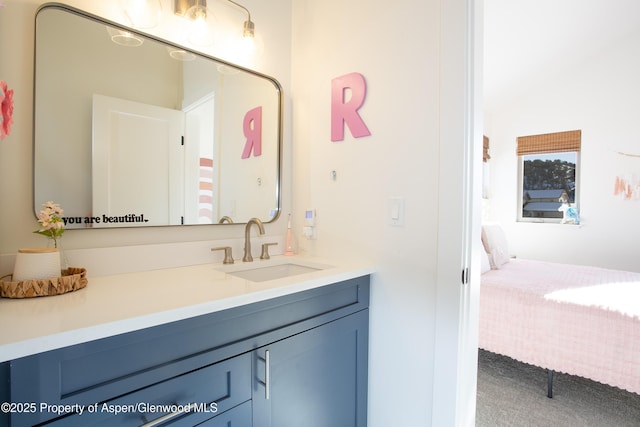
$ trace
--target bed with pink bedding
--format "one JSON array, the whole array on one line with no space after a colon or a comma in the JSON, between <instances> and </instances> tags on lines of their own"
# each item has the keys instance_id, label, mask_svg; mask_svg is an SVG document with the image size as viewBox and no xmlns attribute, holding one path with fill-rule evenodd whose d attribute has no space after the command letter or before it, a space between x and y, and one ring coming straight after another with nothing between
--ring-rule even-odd
<instances>
[{"instance_id":1,"label":"bed with pink bedding","mask_svg":"<svg viewBox=\"0 0 640 427\"><path fill-rule=\"evenodd\" d=\"M602 268L517 259L511 259L481 275L479 347L483 349L550 370L584 377L640 394L640 273L612 270Z\"/></svg>"}]
</instances>

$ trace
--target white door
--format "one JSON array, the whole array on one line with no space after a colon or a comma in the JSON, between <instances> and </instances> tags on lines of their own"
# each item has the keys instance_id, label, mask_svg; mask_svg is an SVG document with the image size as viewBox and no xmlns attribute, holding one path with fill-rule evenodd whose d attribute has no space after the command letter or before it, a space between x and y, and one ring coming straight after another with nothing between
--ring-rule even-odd
<instances>
[{"instance_id":1,"label":"white door","mask_svg":"<svg viewBox=\"0 0 640 427\"><path fill-rule=\"evenodd\" d=\"M149 225L181 225L183 214L183 148L182 144L183 124L183 112L100 95L93 95L93 141L92 178L93 216L100 220L99 226L119 227Z\"/></svg>"}]
</instances>

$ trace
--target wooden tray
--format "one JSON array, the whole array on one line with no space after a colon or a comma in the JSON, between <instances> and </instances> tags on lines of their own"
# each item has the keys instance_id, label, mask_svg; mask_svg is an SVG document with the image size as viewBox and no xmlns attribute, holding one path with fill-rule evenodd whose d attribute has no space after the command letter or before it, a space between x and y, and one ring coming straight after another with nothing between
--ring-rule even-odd
<instances>
[{"instance_id":1,"label":"wooden tray","mask_svg":"<svg viewBox=\"0 0 640 427\"><path fill-rule=\"evenodd\" d=\"M0 297L9 298L29 298L33 297L58 295L78 290L83 288L87 285L88 281L85 268L71 267L62 271L62 276L45 279L24 280L19 282L7 281L1 280L5 277L11 277L11 275L5 276L0 280Z\"/></svg>"}]
</instances>

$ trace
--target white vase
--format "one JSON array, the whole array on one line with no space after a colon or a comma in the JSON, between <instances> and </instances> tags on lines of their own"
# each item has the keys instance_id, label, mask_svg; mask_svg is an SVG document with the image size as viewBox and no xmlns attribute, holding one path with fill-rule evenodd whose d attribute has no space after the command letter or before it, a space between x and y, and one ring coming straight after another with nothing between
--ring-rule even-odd
<instances>
[{"instance_id":1,"label":"white vase","mask_svg":"<svg viewBox=\"0 0 640 427\"><path fill-rule=\"evenodd\" d=\"M12 279L15 282L38 279L47 279L61 276L61 271L60 254L57 248L27 248L18 250L15 261Z\"/></svg>"}]
</instances>

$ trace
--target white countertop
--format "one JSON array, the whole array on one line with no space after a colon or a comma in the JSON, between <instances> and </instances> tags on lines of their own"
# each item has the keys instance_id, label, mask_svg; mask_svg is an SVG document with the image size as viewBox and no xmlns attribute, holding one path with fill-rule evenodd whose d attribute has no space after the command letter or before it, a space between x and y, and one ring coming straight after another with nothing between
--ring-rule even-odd
<instances>
[{"instance_id":1,"label":"white countertop","mask_svg":"<svg viewBox=\"0 0 640 427\"><path fill-rule=\"evenodd\" d=\"M367 263L346 262L298 256L291 257L275 256L270 260L263 261L256 258L253 263L236 262L232 267L213 263L199 265L95 277L88 271L88 284L86 288L63 295L22 299L0 299L0 362L63 347L158 325L290 294L373 273L374 269ZM304 265L323 265L328 268L308 273L262 282L254 282L236 277L224 272L230 269L243 269L264 267L281 263L294 263Z\"/></svg>"}]
</instances>

